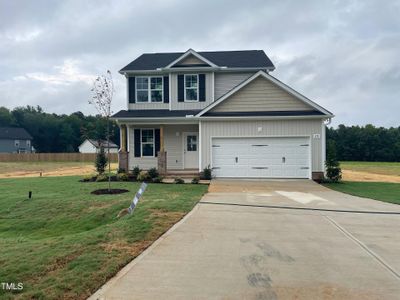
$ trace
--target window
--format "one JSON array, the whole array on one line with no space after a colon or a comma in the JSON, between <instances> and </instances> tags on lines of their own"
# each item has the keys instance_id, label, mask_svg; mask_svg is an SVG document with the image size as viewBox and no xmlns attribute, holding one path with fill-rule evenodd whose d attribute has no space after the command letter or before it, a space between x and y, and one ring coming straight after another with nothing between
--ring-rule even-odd
<instances>
[{"instance_id":1,"label":"window","mask_svg":"<svg viewBox=\"0 0 400 300\"><path fill-rule=\"evenodd\" d=\"M26 145L29 149L31 145L30 140L26 140Z\"/></svg>"},{"instance_id":2,"label":"window","mask_svg":"<svg viewBox=\"0 0 400 300\"><path fill-rule=\"evenodd\" d=\"M20 141L19 140L15 140L15 147L19 147L20 145Z\"/></svg>"},{"instance_id":3,"label":"window","mask_svg":"<svg viewBox=\"0 0 400 300\"><path fill-rule=\"evenodd\" d=\"M188 135L187 138L187 151L197 151L197 136L195 135Z\"/></svg>"},{"instance_id":4,"label":"window","mask_svg":"<svg viewBox=\"0 0 400 300\"><path fill-rule=\"evenodd\" d=\"M148 156L153 157L155 156L154 149L154 129L142 129L141 132L141 150L142 156Z\"/></svg>"},{"instance_id":5,"label":"window","mask_svg":"<svg viewBox=\"0 0 400 300\"><path fill-rule=\"evenodd\" d=\"M137 77L136 80L136 94L137 92L136 98L138 103L141 102L148 102L148 78L146 77Z\"/></svg>"},{"instance_id":6,"label":"window","mask_svg":"<svg viewBox=\"0 0 400 300\"><path fill-rule=\"evenodd\" d=\"M136 77L136 95L137 103L158 102L163 102L163 77Z\"/></svg>"},{"instance_id":7,"label":"window","mask_svg":"<svg viewBox=\"0 0 400 300\"><path fill-rule=\"evenodd\" d=\"M185 101L198 101L198 75L185 75Z\"/></svg>"}]
</instances>

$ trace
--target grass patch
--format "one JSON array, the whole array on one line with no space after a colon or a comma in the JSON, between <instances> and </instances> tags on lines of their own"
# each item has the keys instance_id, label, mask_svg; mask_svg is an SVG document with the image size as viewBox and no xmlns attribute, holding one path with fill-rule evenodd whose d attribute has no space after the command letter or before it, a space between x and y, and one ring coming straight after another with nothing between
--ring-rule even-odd
<instances>
[{"instance_id":1,"label":"grass patch","mask_svg":"<svg viewBox=\"0 0 400 300\"><path fill-rule=\"evenodd\" d=\"M372 182L361 182L343 181L345 182L324 184L327 187L337 191L361 197L369 198L382 201L396 204L400 204L400 183Z\"/></svg>"},{"instance_id":2,"label":"grass patch","mask_svg":"<svg viewBox=\"0 0 400 300\"><path fill-rule=\"evenodd\" d=\"M341 164L342 169L361 172L371 173L375 174L388 175L400 176L400 162L370 162L350 161L342 161Z\"/></svg>"},{"instance_id":3,"label":"grass patch","mask_svg":"<svg viewBox=\"0 0 400 300\"><path fill-rule=\"evenodd\" d=\"M41 299L84 299L94 292L121 268L139 254L164 232L191 210L208 188L203 185L185 185L149 184L133 215L116 220L116 216L121 209L128 207L140 184L129 182L112 182L112 188L127 189L131 192L117 195L91 195L91 191L101 188L106 188L108 183L78 183L79 177L68 177L27 178L15 179L0 179L0 277L2 282L21 282L25 285L23 291L12 293L0 289L0 299L28 298ZM33 198L29 201L27 196L29 190L33 191Z\"/></svg>"}]
</instances>

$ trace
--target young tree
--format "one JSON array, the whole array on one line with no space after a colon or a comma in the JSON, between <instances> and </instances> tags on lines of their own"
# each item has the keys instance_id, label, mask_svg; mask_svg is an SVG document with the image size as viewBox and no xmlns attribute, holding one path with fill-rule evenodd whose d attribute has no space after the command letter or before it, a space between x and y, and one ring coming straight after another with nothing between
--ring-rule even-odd
<instances>
[{"instance_id":1,"label":"young tree","mask_svg":"<svg viewBox=\"0 0 400 300\"><path fill-rule=\"evenodd\" d=\"M94 106L101 116L105 117L107 121L106 137L107 143L108 169L108 189L111 190L111 176L110 147L110 126L111 106L114 90L113 80L112 79L111 72L107 69L107 74L98 76L94 81L92 89L91 88L92 96L88 103Z\"/></svg>"},{"instance_id":2,"label":"young tree","mask_svg":"<svg viewBox=\"0 0 400 300\"><path fill-rule=\"evenodd\" d=\"M328 140L327 145L327 158L325 163L326 167L326 174L329 180L333 182L337 182L341 180L342 176L342 172L341 170L339 161L337 159L335 142L332 140Z\"/></svg>"},{"instance_id":3,"label":"young tree","mask_svg":"<svg viewBox=\"0 0 400 300\"><path fill-rule=\"evenodd\" d=\"M100 175L104 173L108 161L104 151L104 148L101 144L99 151L96 155L95 166L98 173Z\"/></svg>"}]
</instances>

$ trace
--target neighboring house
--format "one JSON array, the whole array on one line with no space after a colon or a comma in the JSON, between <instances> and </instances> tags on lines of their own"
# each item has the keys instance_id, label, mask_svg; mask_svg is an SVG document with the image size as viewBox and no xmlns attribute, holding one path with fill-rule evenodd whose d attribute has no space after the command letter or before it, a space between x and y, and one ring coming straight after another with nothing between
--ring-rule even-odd
<instances>
[{"instance_id":1,"label":"neighboring house","mask_svg":"<svg viewBox=\"0 0 400 300\"><path fill-rule=\"evenodd\" d=\"M0 127L0 153L29 153L33 152L32 141L32 137L24 128L10 127Z\"/></svg>"},{"instance_id":2,"label":"neighboring house","mask_svg":"<svg viewBox=\"0 0 400 300\"><path fill-rule=\"evenodd\" d=\"M93 139L87 139L78 147L80 153L97 153L99 150L101 145L103 147L105 152L107 152L108 147L107 142L106 140L102 140L98 141ZM110 141L110 153L118 153L118 149L119 147L114 143Z\"/></svg>"},{"instance_id":3,"label":"neighboring house","mask_svg":"<svg viewBox=\"0 0 400 300\"><path fill-rule=\"evenodd\" d=\"M321 178L324 173L325 151L325 122L329 122L333 114L288 86L269 74L275 69L274 65L262 50L199 52L190 49L184 53L161 53L143 54L120 71L127 79L127 109L119 111L113 117L121 128L121 149L119 157L120 168L130 170L136 166L145 169L157 167L163 172L175 170L201 170L208 166L212 168L215 177L294 178Z\"/></svg>"}]
</instances>

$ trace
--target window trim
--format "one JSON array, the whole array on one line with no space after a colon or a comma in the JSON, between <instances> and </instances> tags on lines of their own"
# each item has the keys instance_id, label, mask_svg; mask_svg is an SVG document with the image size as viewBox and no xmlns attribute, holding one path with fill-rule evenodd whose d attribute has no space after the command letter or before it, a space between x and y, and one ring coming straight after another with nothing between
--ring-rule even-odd
<instances>
[{"instance_id":1,"label":"window trim","mask_svg":"<svg viewBox=\"0 0 400 300\"><path fill-rule=\"evenodd\" d=\"M154 158L155 156L155 128L140 128L140 152L141 158ZM143 135L142 131L144 130L152 130L153 134L153 143L148 142L144 143L145 144L153 144L153 156L143 156L143 142L142 141Z\"/></svg>"},{"instance_id":2,"label":"window trim","mask_svg":"<svg viewBox=\"0 0 400 300\"><path fill-rule=\"evenodd\" d=\"M188 102L191 103L195 102L199 102L199 74L184 74L184 102ZM187 88L186 85L186 77L188 76L196 76L197 78L197 96L196 100L190 100L186 99L186 90L189 89L195 89L193 88Z\"/></svg>"},{"instance_id":3,"label":"window trim","mask_svg":"<svg viewBox=\"0 0 400 300\"><path fill-rule=\"evenodd\" d=\"M164 77L162 76L136 76L135 79L135 96L136 102L137 104L148 103L154 103L156 104L163 103L164 99ZM147 93L148 93L147 97L148 97L147 101L138 101L138 94L137 79L139 78L147 78ZM157 78L161 79L162 84L161 89L151 89L151 79L153 78ZM152 101L151 96L151 92L153 91L161 91L161 101ZM138 89L141 91L145 91L145 89Z\"/></svg>"}]
</instances>

